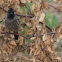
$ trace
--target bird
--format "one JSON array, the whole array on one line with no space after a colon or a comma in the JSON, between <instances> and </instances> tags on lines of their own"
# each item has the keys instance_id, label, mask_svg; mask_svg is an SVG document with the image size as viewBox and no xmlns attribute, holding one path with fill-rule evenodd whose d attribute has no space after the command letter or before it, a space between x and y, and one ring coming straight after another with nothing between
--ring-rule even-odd
<instances>
[{"instance_id":1,"label":"bird","mask_svg":"<svg viewBox=\"0 0 62 62\"><path fill-rule=\"evenodd\" d=\"M5 27L8 31L8 32L13 31L14 35L14 39L17 44L18 41L18 37L20 36L16 34L18 34L18 31L20 27L20 22L18 18L14 12L13 8L9 8L9 9L5 17L4 23Z\"/></svg>"}]
</instances>

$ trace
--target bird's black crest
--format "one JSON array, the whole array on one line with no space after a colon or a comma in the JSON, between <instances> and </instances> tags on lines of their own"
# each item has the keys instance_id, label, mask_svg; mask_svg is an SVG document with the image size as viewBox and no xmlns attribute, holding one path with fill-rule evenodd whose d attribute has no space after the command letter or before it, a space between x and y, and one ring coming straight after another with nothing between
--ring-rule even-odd
<instances>
[{"instance_id":1,"label":"bird's black crest","mask_svg":"<svg viewBox=\"0 0 62 62\"><path fill-rule=\"evenodd\" d=\"M14 18L15 14L14 15L14 10L11 8L9 8L7 17L11 19Z\"/></svg>"},{"instance_id":2,"label":"bird's black crest","mask_svg":"<svg viewBox=\"0 0 62 62\"><path fill-rule=\"evenodd\" d=\"M12 13L10 12L14 13L14 10L11 8L9 8L8 13Z\"/></svg>"}]
</instances>

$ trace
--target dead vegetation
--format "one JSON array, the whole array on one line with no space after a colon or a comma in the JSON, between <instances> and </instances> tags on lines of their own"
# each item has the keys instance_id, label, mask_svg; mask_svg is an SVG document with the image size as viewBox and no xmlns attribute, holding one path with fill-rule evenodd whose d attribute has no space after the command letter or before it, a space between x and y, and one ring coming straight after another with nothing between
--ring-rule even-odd
<instances>
[{"instance_id":1,"label":"dead vegetation","mask_svg":"<svg viewBox=\"0 0 62 62\"><path fill-rule=\"evenodd\" d=\"M19 34L19 45L18 45L15 43L13 33L8 34L6 31L5 26L4 28L4 24L0 24L0 62L61 62L61 58L56 54L58 53L54 51L54 47L53 47L55 43L55 42L59 42L60 38L61 40L62 34L62 26L60 25L56 27L53 29L52 29L46 25L45 20L46 22L45 18L45 14L44 9L49 10L49 9L51 5L50 5L43 0L37 0L39 1L35 0L0 0L0 20L4 21L4 18L8 9L8 8L12 7L17 15L19 16L20 22L21 23L20 30L18 36ZM21 15L20 12L20 6L23 7L27 7L28 11L28 14L25 13L25 11L24 9ZM26 4L26 2L30 2L28 3L32 2L33 3L32 8L31 10L29 6L29 5ZM62 7L56 8L52 6L54 8L60 12L62 11L61 8ZM55 0L56 4L57 3L61 0ZM27 33L24 34L22 34L22 32L24 33L23 30ZM23 28L26 27L26 26L30 27L26 29L27 28ZM23 14L25 15L22 15Z\"/></svg>"}]
</instances>

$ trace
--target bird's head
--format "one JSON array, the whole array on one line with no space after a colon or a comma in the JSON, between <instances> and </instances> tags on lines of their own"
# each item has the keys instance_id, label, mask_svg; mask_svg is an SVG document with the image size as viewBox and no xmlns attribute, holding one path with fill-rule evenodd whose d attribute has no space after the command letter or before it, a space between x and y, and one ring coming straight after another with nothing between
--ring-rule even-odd
<instances>
[{"instance_id":1,"label":"bird's head","mask_svg":"<svg viewBox=\"0 0 62 62\"><path fill-rule=\"evenodd\" d=\"M15 14L14 15L14 10L11 8L10 7L7 13L7 17L11 19L14 18Z\"/></svg>"}]
</instances>

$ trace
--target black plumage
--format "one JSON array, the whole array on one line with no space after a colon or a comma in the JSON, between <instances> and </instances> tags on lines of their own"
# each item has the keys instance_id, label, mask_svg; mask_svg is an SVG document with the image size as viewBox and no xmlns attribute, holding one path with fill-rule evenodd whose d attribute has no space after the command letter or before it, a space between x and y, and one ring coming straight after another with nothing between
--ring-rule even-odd
<instances>
[{"instance_id":1,"label":"black plumage","mask_svg":"<svg viewBox=\"0 0 62 62\"><path fill-rule=\"evenodd\" d=\"M6 16L4 21L5 27L8 31L13 31L14 33L14 35L15 41L19 39L18 38L19 36L15 34L17 34L20 27L20 23L19 20L15 14L13 9L11 8L9 8L9 9Z\"/></svg>"}]
</instances>

